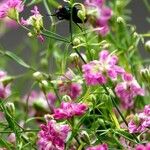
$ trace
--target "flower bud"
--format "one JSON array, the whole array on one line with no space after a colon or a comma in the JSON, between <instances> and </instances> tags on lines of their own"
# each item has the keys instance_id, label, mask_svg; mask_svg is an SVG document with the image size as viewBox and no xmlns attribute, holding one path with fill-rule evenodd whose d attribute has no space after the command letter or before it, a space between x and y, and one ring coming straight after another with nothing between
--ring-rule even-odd
<instances>
[{"instance_id":1,"label":"flower bud","mask_svg":"<svg viewBox=\"0 0 150 150\"><path fill-rule=\"evenodd\" d=\"M39 85L44 92L46 92L47 89L49 85L47 81L46 80L42 80Z\"/></svg>"},{"instance_id":2,"label":"flower bud","mask_svg":"<svg viewBox=\"0 0 150 150\"><path fill-rule=\"evenodd\" d=\"M145 48L149 53L150 51L150 40L148 40L145 44Z\"/></svg>"},{"instance_id":3,"label":"flower bud","mask_svg":"<svg viewBox=\"0 0 150 150\"><path fill-rule=\"evenodd\" d=\"M118 17L117 20L118 23L122 23L125 24L125 20L121 17Z\"/></svg>"},{"instance_id":4,"label":"flower bud","mask_svg":"<svg viewBox=\"0 0 150 150\"><path fill-rule=\"evenodd\" d=\"M150 68L144 68L140 70L140 73L143 81L147 83L150 83Z\"/></svg>"},{"instance_id":5,"label":"flower bud","mask_svg":"<svg viewBox=\"0 0 150 150\"><path fill-rule=\"evenodd\" d=\"M77 16L78 14L78 16L82 21L83 23L86 18L86 14L85 11L81 10L79 10Z\"/></svg>"},{"instance_id":6,"label":"flower bud","mask_svg":"<svg viewBox=\"0 0 150 150\"><path fill-rule=\"evenodd\" d=\"M9 10L7 14L7 16L13 20L18 21L19 19L19 14L17 10L12 8L12 9Z\"/></svg>"},{"instance_id":7,"label":"flower bud","mask_svg":"<svg viewBox=\"0 0 150 150\"><path fill-rule=\"evenodd\" d=\"M71 100L70 96L66 95L65 94L62 98L62 101L67 101L65 102L71 101Z\"/></svg>"},{"instance_id":8,"label":"flower bud","mask_svg":"<svg viewBox=\"0 0 150 150\"><path fill-rule=\"evenodd\" d=\"M135 114L134 118L133 119L135 124L138 125L139 125L140 121L140 119L138 115L139 114Z\"/></svg>"},{"instance_id":9,"label":"flower bud","mask_svg":"<svg viewBox=\"0 0 150 150\"><path fill-rule=\"evenodd\" d=\"M14 79L14 77L8 76L5 77L1 79L0 78L0 82L2 82L4 86L6 86L11 83Z\"/></svg>"},{"instance_id":10,"label":"flower bud","mask_svg":"<svg viewBox=\"0 0 150 150\"><path fill-rule=\"evenodd\" d=\"M81 131L80 136L80 138L81 140L89 145L90 145L90 138L87 132L85 131Z\"/></svg>"},{"instance_id":11,"label":"flower bud","mask_svg":"<svg viewBox=\"0 0 150 150\"><path fill-rule=\"evenodd\" d=\"M43 67L44 67L48 66L48 62L46 58L42 58L40 62Z\"/></svg>"},{"instance_id":12,"label":"flower bud","mask_svg":"<svg viewBox=\"0 0 150 150\"><path fill-rule=\"evenodd\" d=\"M45 114L47 115L44 115L44 120L45 118L46 122L48 122L53 119L53 116L49 114Z\"/></svg>"},{"instance_id":13,"label":"flower bud","mask_svg":"<svg viewBox=\"0 0 150 150\"><path fill-rule=\"evenodd\" d=\"M29 36L27 37L33 37L33 35L30 31L27 35Z\"/></svg>"},{"instance_id":14,"label":"flower bud","mask_svg":"<svg viewBox=\"0 0 150 150\"><path fill-rule=\"evenodd\" d=\"M34 73L33 72L33 76L36 80L40 81L44 79L42 78L44 78L42 73L38 71Z\"/></svg>"},{"instance_id":15,"label":"flower bud","mask_svg":"<svg viewBox=\"0 0 150 150\"><path fill-rule=\"evenodd\" d=\"M11 116L14 116L15 114L15 107L13 103L11 102L9 102L5 104L6 109Z\"/></svg>"},{"instance_id":16,"label":"flower bud","mask_svg":"<svg viewBox=\"0 0 150 150\"><path fill-rule=\"evenodd\" d=\"M70 57L69 57L71 61L78 60L79 58L78 54L75 53L71 53Z\"/></svg>"},{"instance_id":17,"label":"flower bud","mask_svg":"<svg viewBox=\"0 0 150 150\"><path fill-rule=\"evenodd\" d=\"M73 42L73 46L77 46L80 45L81 42L79 38L74 38Z\"/></svg>"}]
</instances>

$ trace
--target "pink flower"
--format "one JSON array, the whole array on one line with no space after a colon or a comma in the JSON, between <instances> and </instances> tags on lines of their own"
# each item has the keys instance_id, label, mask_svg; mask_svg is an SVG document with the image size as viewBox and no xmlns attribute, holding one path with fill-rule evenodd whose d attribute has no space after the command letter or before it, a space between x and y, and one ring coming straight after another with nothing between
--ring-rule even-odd
<instances>
[{"instance_id":1,"label":"pink flower","mask_svg":"<svg viewBox=\"0 0 150 150\"><path fill-rule=\"evenodd\" d=\"M147 143L145 146L140 144L141 145L136 146L135 150L150 150L150 143Z\"/></svg>"},{"instance_id":2,"label":"pink flower","mask_svg":"<svg viewBox=\"0 0 150 150\"><path fill-rule=\"evenodd\" d=\"M64 76L61 76L60 81L58 84L59 92L60 95L67 95L71 97L71 99L75 100L76 99L82 94L82 88L81 84L78 79L78 76L74 76L76 75L70 70L68 70L65 74Z\"/></svg>"},{"instance_id":3,"label":"pink flower","mask_svg":"<svg viewBox=\"0 0 150 150\"><path fill-rule=\"evenodd\" d=\"M16 12L19 13L23 11L24 5L23 5L21 0L7 0L3 1L3 2L0 6L0 19L7 17L7 16L13 19L17 19L13 17L15 16L13 15L16 15Z\"/></svg>"},{"instance_id":4,"label":"pink flower","mask_svg":"<svg viewBox=\"0 0 150 150\"><path fill-rule=\"evenodd\" d=\"M102 50L104 51L101 51L99 56L99 60L95 60L90 62L89 63L82 66L82 68L86 82L89 85L94 85L103 84L107 83L107 79L110 78L112 80L116 80L118 75L120 75L124 73L124 69L116 65L118 61L118 59L116 55L112 55L106 50Z\"/></svg>"},{"instance_id":5,"label":"pink flower","mask_svg":"<svg viewBox=\"0 0 150 150\"><path fill-rule=\"evenodd\" d=\"M150 109L150 105L146 105L143 112L136 115L134 119L129 122L128 127L130 133L140 133L145 130L145 129L150 127L150 115L149 111Z\"/></svg>"},{"instance_id":6,"label":"pink flower","mask_svg":"<svg viewBox=\"0 0 150 150\"><path fill-rule=\"evenodd\" d=\"M108 150L108 148L107 144L103 144L101 145L101 144L96 146L90 147L89 147L85 150Z\"/></svg>"},{"instance_id":7,"label":"pink flower","mask_svg":"<svg viewBox=\"0 0 150 150\"><path fill-rule=\"evenodd\" d=\"M116 95L120 98L122 106L126 109L131 108L132 108L134 103L133 98L139 95L143 96L144 95L144 91L140 86L136 80L131 74L127 73L125 73L122 78L123 78L123 82L117 84L117 86L115 88Z\"/></svg>"},{"instance_id":8,"label":"pink flower","mask_svg":"<svg viewBox=\"0 0 150 150\"><path fill-rule=\"evenodd\" d=\"M0 71L0 98L3 99L8 98L6 97L10 96L11 93L10 84L6 84L6 86L3 82L7 77L7 73L1 70Z\"/></svg>"},{"instance_id":9,"label":"pink flower","mask_svg":"<svg viewBox=\"0 0 150 150\"><path fill-rule=\"evenodd\" d=\"M64 150L65 148L65 143L68 135L70 131L70 129L69 125L64 125L56 123L56 121L54 120L50 120L46 125L42 124L41 127L41 131L39 131L38 136L38 143L37 141L38 149L41 150Z\"/></svg>"},{"instance_id":10,"label":"pink flower","mask_svg":"<svg viewBox=\"0 0 150 150\"><path fill-rule=\"evenodd\" d=\"M85 0L85 4L87 12L88 17L90 22L93 26L93 27L97 28L98 32L103 36L105 36L109 31L109 29L108 22L112 15L112 10L109 8L105 6L104 1L105 0Z\"/></svg>"},{"instance_id":11,"label":"pink flower","mask_svg":"<svg viewBox=\"0 0 150 150\"><path fill-rule=\"evenodd\" d=\"M20 23L24 26L31 26L33 29L34 33L29 32L31 36L32 36L36 35L40 42L44 42L45 39L44 38L41 34L41 30L43 29L43 17L40 13L37 6L33 6L35 7L31 10L32 15L27 19L26 20L22 17L20 21Z\"/></svg>"},{"instance_id":12,"label":"pink flower","mask_svg":"<svg viewBox=\"0 0 150 150\"><path fill-rule=\"evenodd\" d=\"M54 113L53 115L55 119L66 119L70 118L74 116L80 116L84 114L85 114L85 113L87 109L87 105L85 104L80 103L66 102L62 102L60 108L58 108L54 109Z\"/></svg>"}]
</instances>

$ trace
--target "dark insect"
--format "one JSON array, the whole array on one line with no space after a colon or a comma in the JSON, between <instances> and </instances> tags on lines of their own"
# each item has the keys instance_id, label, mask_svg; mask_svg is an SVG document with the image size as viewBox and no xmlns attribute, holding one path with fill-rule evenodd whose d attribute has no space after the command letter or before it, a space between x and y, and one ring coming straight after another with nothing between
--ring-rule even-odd
<instances>
[{"instance_id":1,"label":"dark insect","mask_svg":"<svg viewBox=\"0 0 150 150\"><path fill-rule=\"evenodd\" d=\"M78 8L74 6L72 9L68 6L59 6L57 10L56 9L56 13L52 16L56 16L59 20L64 20L64 19L69 21L69 19L70 21L72 16L72 18L73 22L76 23L83 23L83 21L78 17L78 13L79 9ZM87 19L85 19L84 21L85 23ZM71 11L72 11L72 15L71 16Z\"/></svg>"}]
</instances>

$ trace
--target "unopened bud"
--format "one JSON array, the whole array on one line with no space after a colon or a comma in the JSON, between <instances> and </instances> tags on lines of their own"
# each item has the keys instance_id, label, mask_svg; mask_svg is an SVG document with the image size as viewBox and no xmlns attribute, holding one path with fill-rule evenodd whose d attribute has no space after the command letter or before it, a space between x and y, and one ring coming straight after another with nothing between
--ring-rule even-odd
<instances>
[{"instance_id":1,"label":"unopened bud","mask_svg":"<svg viewBox=\"0 0 150 150\"><path fill-rule=\"evenodd\" d=\"M11 116L14 116L15 114L15 107L13 103L11 102L9 102L5 104L6 109Z\"/></svg>"},{"instance_id":2,"label":"unopened bud","mask_svg":"<svg viewBox=\"0 0 150 150\"><path fill-rule=\"evenodd\" d=\"M0 82L2 82L4 86L6 86L11 83L14 79L14 77L8 76L5 77L0 80Z\"/></svg>"},{"instance_id":3,"label":"unopened bud","mask_svg":"<svg viewBox=\"0 0 150 150\"><path fill-rule=\"evenodd\" d=\"M44 92L46 92L47 88L48 90L49 85L47 81L46 80L42 80L39 85Z\"/></svg>"},{"instance_id":4,"label":"unopened bud","mask_svg":"<svg viewBox=\"0 0 150 150\"><path fill-rule=\"evenodd\" d=\"M145 69L141 69L140 72L143 82L144 80L146 83L150 83L150 68L143 68Z\"/></svg>"},{"instance_id":5,"label":"unopened bud","mask_svg":"<svg viewBox=\"0 0 150 150\"><path fill-rule=\"evenodd\" d=\"M29 36L27 37L33 37L33 35L30 31L27 35Z\"/></svg>"},{"instance_id":6,"label":"unopened bud","mask_svg":"<svg viewBox=\"0 0 150 150\"><path fill-rule=\"evenodd\" d=\"M46 122L48 122L53 119L53 116L49 114L45 114L47 115L44 115L44 120L45 118Z\"/></svg>"},{"instance_id":7,"label":"unopened bud","mask_svg":"<svg viewBox=\"0 0 150 150\"><path fill-rule=\"evenodd\" d=\"M77 46L80 45L81 42L79 38L74 38L73 42L73 46Z\"/></svg>"},{"instance_id":8,"label":"unopened bud","mask_svg":"<svg viewBox=\"0 0 150 150\"><path fill-rule=\"evenodd\" d=\"M71 97L67 95L65 95L62 97L62 101L66 101L67 102L71 101Z\"/></svg>"},{"instance_id":9,"label":"unopened bud","mask_svg":"<svg viewBox=\"0 0 150 150\"><path fill-rule=\"evenodd\" d=\"M138 33L136 32L134 32L133 35L134 38L138 38Z\"/></svg>"},{"instance_id":10,"label":"unopened bud","mask_svg":"<svg viewBox=\"0 0 150 150\"><path fill-rule=\"evenodd\" d=\"M118 17L117 20L118 23L123 23L124 25L125 21L122 17Z\"/></svg>"},{"instance_id":11,"label":"unopened bud","mask_svg":"<svg viewBox=\"0 0 150 150\"><path fill-rule=\"evenodd\" d=\"M146 42L145 44L145 48L149 53L150 51L150 40Z\"/></svg>"},{"instance_id":12,"label":"unopened bud","mask_svg":"<svg viewBox=\"0 0 150 150\"><path fill-rule=\"evenodd\" d=\"M44 78L42 73L38 71L34 73L33 72L33 76L36 80L40 81L44 79L42 78Z\"/></svg>"},{"instance_id":13,"label":"unopened bud","mask_svg":"<svg viewBox=\"0 0 150 150\"><path fill-rule=\"evenodd\" d=\"M134 118L133 119L135 124L138 125L139 125L140 121L140 119L138 115L139 114L135 114Z\"/></svg>"},{"instance_id":14,"label":"unopened bud","mask_svg":"<svg viewBox=\"0 0 150 150\"><path fill-rule=\"evenodd\" d=\"M83 22L84 22L86 18L86 14L85 11L81 10L79 10L77 16L78 14L78 16L82 21Z\"/></svg>"},{"instance_id":15,"label":"unopened bud","mask_svg":"<svg viewBox=\"0 0 150 150\"><path fill-rule=\"evenodd\" d=\"M90 138L87 132L85 131L81 131L80 136L80 138L81 140L89 145L90 145Z\"/></svg>"}]
</instances>

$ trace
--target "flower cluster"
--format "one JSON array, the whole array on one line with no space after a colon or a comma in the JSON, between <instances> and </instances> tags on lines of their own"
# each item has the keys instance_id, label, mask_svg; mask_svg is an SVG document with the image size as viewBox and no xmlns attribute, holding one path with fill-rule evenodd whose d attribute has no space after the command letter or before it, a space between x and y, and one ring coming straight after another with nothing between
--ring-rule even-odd
<instances>
[{"instance_id":1,"label":"flower cluster","mask_svg":"<svg viewBox=\"0 0 150 150\"><path fill-rule=\"evenodd\" d=\"M140 86L136 80L131 74L127 73L125 73L125 75L124 73L122 77L123 81L123 82L118 83L116 87L115 88L116 95L120 98L122 105L125 109L132 108L134 103L133 98L137 96L138 95L144 96L142 95L144 95L144 91Z\"/></svg>"},{"instance_id":2,"label":"flower cluster","mask_svg":"<svg viewBox=\"0 0 150 150\"><path fill-rule=\"evenodd\" d=\"M79 97L82 93L82 88L81 83L78 79L78 76L74 76L76 75L70 70L68 70L65 74L64 76L61 76L58 84L59 94L62 95L66 95L70 96L70 98L74 100L75 99Z\"/></svg>"},{"instance_id":3,"label":"flower cluster","mask_svg":"<svg viewBox=\"0 0 150 150\"><path fill-rule=\"evenodd\" d=\"M4 71L0 70L0 99L4 99L8 97L11 93L10 84L8 83L5 84L5 80L7 80L7 73Z\"/></svg>"},{"instance_id":4,"label":"flower cluster","mask_svg":"<svg viewBox=\"0 0 150 150\"><path fill-rule=\"evenodd\" d=\"M150 105L147 105L144 107L144 111L143 112L136 115L135 115L134 119L130 121L128 125L129 131L131 133L140 133L145 130L145 129L150 127Z\"/></svg>"},{"instance_id":5,"label":"flower cluster","mask_svg":"<svg viewBox=\"0 0 150 150\"><path fill-rule=\"evenodd\" d=\"M65 148L65 143L68 135L70 131L70 127L68 125L64 124L59 124L55 122L57 121L53 120L50 120L46 125L42 124L41 127L41 129L38 134L38 143L37 141L38 149L41 150L64 150Z\"/></svg>"},{"instance_id":6,"label":"flower cluster","mask_svg":"<svg viewBox=\"0 0 150 150\"><path fill-rule=\"evenodd\" d=\"M105 0L85 0L85 5L88 17L89 18L89 22L93 25L93 27L97 28L97 31L103 36L105 36L109 31L109 29L108 22L112 15L112 13L111 9L105 6L104 1Z\"/></svg>"},{"instance_id":7,"label":"flower cluster","mask_svg":"<svg viewBox=\"0 0 150 150\"><path fill-rule=\"evenodd\" d=\"M19 13L23 11L24 7L23 2L20 0L4 0L0 6L0 19L2 19L6 17L8 17L14 20L18 20L18 17Z\"/></svg>"},{"instance_id":8,"label":"flower cluster","mask_svg":"<svg viewBox=\"0 0 150 150\"><path fill-rule=\"evenodd\" d=\"M74 116L80 116L84 114L85 114L85 113L87 109L87 105L85 104L80 103L68 102L62 102L60 108L58 108L54 109L54 113L53 115L55 119L68 119Z\"/></svg>"},{"instance_id":9,"label":"flower cluster","mask_svg":"<svg viewBox=\"0 0 150 150\"><path fill-rule=\"evenodd\" d=\"M102 50L99 55L99 60L95 60L88 63L84 65L83 66L82 68L86 82L89 85L94 85L103 84L107 83L108 78L112 80L116 80L118 75L120 75L124 73L124 69L117 65L118 59L119 58L115 55L110 54L107 50Z\"/></svg>"}]
</instances>

